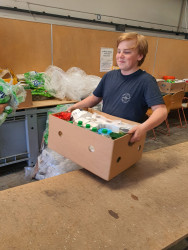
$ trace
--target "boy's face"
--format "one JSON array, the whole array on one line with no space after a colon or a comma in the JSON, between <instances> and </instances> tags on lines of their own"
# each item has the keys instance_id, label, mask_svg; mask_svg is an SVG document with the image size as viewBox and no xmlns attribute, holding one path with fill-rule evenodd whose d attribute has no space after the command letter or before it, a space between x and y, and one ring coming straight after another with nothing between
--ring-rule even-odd
<instances>
[{"instance_id":1,"label":"boy's face","mask_svg":"<svg viewBox=\"0 0 188 250\"><path fill-rule=\"evenodd\" d=\"M118 67L119 67L122 73L126 75L131 74L138 70L138 61L140 61L143 57L143 55L139 55L138 52L137 48L135 48L136 44L136 41L134 40L127 40L120 42L120 43L117 49L116 59Z\"/></svg>"}]
</instances>

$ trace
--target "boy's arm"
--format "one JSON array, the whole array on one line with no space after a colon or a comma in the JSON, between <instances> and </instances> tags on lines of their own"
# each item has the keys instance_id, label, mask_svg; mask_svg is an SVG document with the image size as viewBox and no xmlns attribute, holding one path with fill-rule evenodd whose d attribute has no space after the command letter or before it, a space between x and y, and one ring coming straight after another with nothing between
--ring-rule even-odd
<instances>
[{"instance_id":1,"label":"boy's arm","mask_svg":"<svg viewBox=\"0 0 188 250\"><path fill-rule=\"evenodd\" d=\"M97 97L93 95L92 95L90 96L89 96L81 101L68 108L67 111L70 112L74 110L75 109L79 109L92 107L98 104L102 99L102 98Z\"/></svg>"},{"instance_id":2,"label":"boy's arm","mask_svg":"<svg viewBox=\"0 0 188 250\"><path fill-rule=\"evenodd\" d=\"M151 107L153 112L151 116L143 123L139 125L132 128L129 132L131 134L133 134L131 138L130 142L134 142L139 141L144 134L148 131L161 124L167 117L167 112L166 105L162 104L160 105L156 105Z\"/></svg>"}]
</instances>

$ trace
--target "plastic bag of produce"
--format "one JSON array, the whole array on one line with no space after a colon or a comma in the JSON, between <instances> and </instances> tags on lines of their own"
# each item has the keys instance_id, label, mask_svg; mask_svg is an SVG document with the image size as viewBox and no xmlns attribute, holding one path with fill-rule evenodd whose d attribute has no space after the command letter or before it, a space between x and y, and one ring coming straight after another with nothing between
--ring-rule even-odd
<instances>
[{"instance_id":1,"label":"plastic bag of produce","mask_svg":"<svg viewBox=\"0 0 188 250\"><path fill-rule=\"evenodd\" d=\"M11 85L11 84L4 81L5 80L0 79L0 104L7 104L5 108L3 113L0 114L0 126L6 119L7 115L11 113L16 110L16 109L20 103L25 101L26 95L26 91L25 91L23 86L19 84L19 83L15 85Z\"/></svg>"},{"instance_id":2,"label":"plastic bag of produce","mask_svg":"<svg viewBox=\"0 0 188 250\"><path fill-rule=\"evenodd\" d=\"M46 90L44 85L45 81L48 81L48 79L46 79L46 75L43 73L39 73L35 71L32 71L24 73L25 81L29 86L31 90L33 96L34 95L40 95L48 97L52 97L52 95Z\"/></svg>"}]
</instances>

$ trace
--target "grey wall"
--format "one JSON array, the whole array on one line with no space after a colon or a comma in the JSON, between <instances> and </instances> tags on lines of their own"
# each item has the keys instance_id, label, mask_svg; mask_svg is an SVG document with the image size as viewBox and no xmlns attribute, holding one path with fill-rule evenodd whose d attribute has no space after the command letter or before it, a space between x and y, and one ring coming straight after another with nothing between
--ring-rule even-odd
<instances>
[{"instance_id":1,"label":"grey wall","mask_svg":"<svg viewBox=\"0 0 188 250\"><path fill-rule=\"evenodd\" d=\"M69 15L73 17L84 18L92 20L97 18L101 21L145 27L158 29L178 31L187 33L188 21L188 0L112 0L65 0L61 1L55 0L28 0L30 1L22 0L0 0L0 6L15 7L35 11L43 11L60 15ZM38 16L38 15L14 13L9 11L0 10L0 16L3 17L19 19L31 21L52 23L54 24L67 25L77 27L81 27L98 29L109 30L115 30L115 28L107 25L102 25L92 24L75 21L67 21L62 19ZM160 32L157 33L140 31L147 35L177 38L184 38L184 36L179 36L167 34ZM129 31L134 29L128 29Z\"/></svg>"}]
</instances>

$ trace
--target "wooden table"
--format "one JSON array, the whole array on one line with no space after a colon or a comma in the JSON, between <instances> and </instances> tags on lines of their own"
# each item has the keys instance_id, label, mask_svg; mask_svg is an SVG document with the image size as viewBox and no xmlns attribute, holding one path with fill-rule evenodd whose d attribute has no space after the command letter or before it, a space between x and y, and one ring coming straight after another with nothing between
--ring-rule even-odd
<instances>
[{"instance_id":1,"label":"wooden table","mask_svg":"<svg viewBox=\"0 0 188 250\"><path fill-rule=\"evenodd\" d=\"M46 100L40 101L32 101L32 104L27 106L26 104L24 107L24 109L28 109L37 108L46 107L59 105L68 104L73 104L78 101L72 100L67 100L66 98L62 100L55 98L53 99ZM23 109L23 107L19 107L18 110L21 109Z\"/></svg>"},{"instance_id":2,"label":"wooden table","mask_svg":"<svg viewBox=\"0 0 188 250\"><path fill-rule=\"evenodd\" d=\"M76 171L41 181L35 182L7 190L1 191L0 196L1 211L0 222L0 234L1 250L10 249L18 250L25 249L39 250L43 249L58 250L67 249L72 250L94 250L98 249L123 250L160 250L188 233L188 178L187 155L188 142L144 153L142 159L136 164L108 182L105 181L85 170Z\"/></svg>"}]
</instances>

